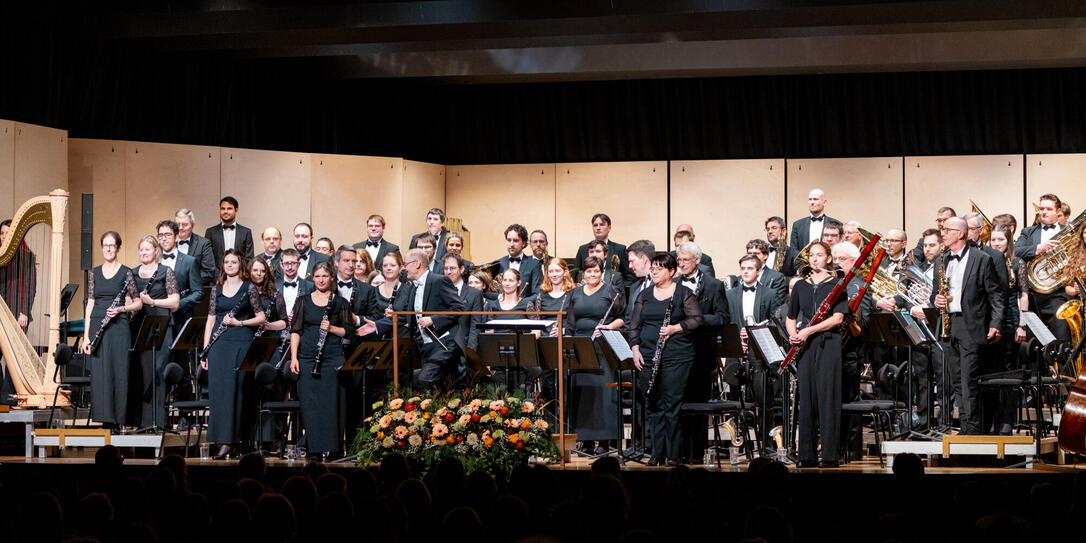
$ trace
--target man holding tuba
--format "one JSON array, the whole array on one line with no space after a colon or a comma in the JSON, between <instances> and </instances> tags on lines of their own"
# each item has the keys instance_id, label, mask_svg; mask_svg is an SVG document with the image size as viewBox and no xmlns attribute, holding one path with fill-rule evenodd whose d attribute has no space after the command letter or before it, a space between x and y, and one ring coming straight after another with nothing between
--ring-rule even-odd
<instances>
[{"instance_id":1,"label":"man holding tuba","mask_svg":"<svg viewBox=\"0 0 1086 543\"><path fill-rule=\"evenodd\" d=\"M1028 272L1030 288L1031 309L1036 312L1056 337L1065 341L1070 341L1070 331L1065 321L1056 317L1057 309L1070 298L1063 288L1063 270L1071 247L1062 248L1057 237L1065 228L1058 220L1062 202L1058 196L1048 193L1040 197L1038 211L1040 222L1023 229L1019 237L1015 242L1015 254L1025 261ZM1078 241L1066 236L1061 236L1071 242Z\"/></svg>"}]
</instances>

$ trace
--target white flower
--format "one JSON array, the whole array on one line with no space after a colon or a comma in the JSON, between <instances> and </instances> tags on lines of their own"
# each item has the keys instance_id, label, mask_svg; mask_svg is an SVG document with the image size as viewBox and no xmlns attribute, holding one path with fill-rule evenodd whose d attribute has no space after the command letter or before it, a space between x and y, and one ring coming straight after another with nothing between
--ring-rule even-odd
<instances>
[{"instance_id":1,"label":"white flower","mask_svg":"<svg viewBox=\"0 0 1086 543\"><path fill-rule=\"evenodd\" d=\"M388 435L382 442L382 446L386 448L390 448L394 446L394 441L392 437Z\"/></svg>"},{"instance_id":2,"label":"white flower","mask_svg":"<svg viewBox=\"0 0 1086 543\"><path fill-rule=\"evenodd\" d=\"M408 437L408 442L411 446L416 447L422 444L422 439L419 435L415 434Z\"/></svg>"}]
</instances>

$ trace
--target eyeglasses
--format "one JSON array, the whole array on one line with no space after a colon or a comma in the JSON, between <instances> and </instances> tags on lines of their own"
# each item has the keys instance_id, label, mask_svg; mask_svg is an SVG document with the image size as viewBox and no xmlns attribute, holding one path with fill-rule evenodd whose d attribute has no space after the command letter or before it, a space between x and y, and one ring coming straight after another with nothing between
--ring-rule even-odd
<instances>
[{"instance_id":1,"label":"eyeglasses","mask_svg":"<svg viewBox=\"0 0 1086 543\"><path fill-rule=\"evenodd\" d=\"M165 239L173 237L175 235L172 233L159 233L157 236L158 239Z\"/></svg>"},{"instance_id":2,"label":"eyeglasses","mask_svg":"<svg viewBox=\"0 0 1086 543\"><path fill-rule=\"evenodd\" d=\"M955 231L960 232L964 232L964 230L955 228L947 228L945 227L940 229L941 232Z\"/></svg>"},{"instance_id":3,"label":"eyeglasses","mask_svg":"<svg viewBox=\"0 0 1086 543\"><path fill-rule=\"evenodd\" d=\"M419 261L418 259L413 259L415 260L411 260L404 262L404 266L406 266Z\"/></svg>"},{"instance_id":4,"label":"eyeglasses","mask_svg":"<svg viewBox=\"0 0 1086 543\"><path fill-rule=\"evenodd\" d=\"M288 267L297 266L301 263L298 261L289 261L281 260L281 265L285 267Z\"/></svg>"},{"instance_id":5,"label":"eyeglasses","mask_svg":"<svg viewBox=\"0 0 1086 543\"><path fill-rule=\"evenodd\" d=\"M903 243L907 240L899 239L885 239L884 237L884 241L888 242Z\"/></svg>"},{"instance_id":6,"label":"eyeglasses","mask_svg":"<svg viewBox=\"0 0 1086 543\"><path fill-rule=\"evenodd\" d=\"M665 267L655 266L651 266L650 268L650 272L655 273L657 272L670 271L670 269Z\"/></svg>"}]
</instances>

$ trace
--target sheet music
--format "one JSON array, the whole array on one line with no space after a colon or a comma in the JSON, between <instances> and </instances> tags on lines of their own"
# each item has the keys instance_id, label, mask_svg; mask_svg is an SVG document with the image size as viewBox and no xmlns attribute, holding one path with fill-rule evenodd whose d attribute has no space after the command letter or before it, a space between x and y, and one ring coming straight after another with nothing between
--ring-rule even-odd
<instances>
[{"instance_id":1,"label":"sheet music","mask_svg":"<svg viewBox=\"0 0 1086 543\"><path fill-rule=\"evenodd\" d=\"M601 336L612 350L617 358L621 361L631 360L633 357L631 348L619 330L608 330L600 329Z\"/></svg>"},{"instance_id":2,"label":"sheet music","mask_svg":"<svg viewBox=\"0 0 1086 543\"><path fill-rule=\"evenodd\" d=\"M749 336L756 341L761 352L767 358L766 363L769 364L784 362L785 354L774 338L769 328L762 327L760 328L747 328Z\"/></svg>"},{"instance_id":3,"label":"sheet music","mask_svg":"<svg viewBox=\"0 0 1086 543\"><path fill-rule=\"evenodd\" d=\"M494 319L485 323L485 325L502 326L518 326L541 327L545 327L553 325L557 321L553 320L515 319Z\"/></svg>"},{"instance_id":4,"label":"sheet music","mask_svg":"<svg viewBox=\"0 0 1086 543\"><path fill-rule=\"evenodd\" d=\"M1021 319L1041 343L1043 345L1047 345L1057 340L1056 338L1035 313L1031 312L1021 312Z\"/></svg>"}]
</instances>

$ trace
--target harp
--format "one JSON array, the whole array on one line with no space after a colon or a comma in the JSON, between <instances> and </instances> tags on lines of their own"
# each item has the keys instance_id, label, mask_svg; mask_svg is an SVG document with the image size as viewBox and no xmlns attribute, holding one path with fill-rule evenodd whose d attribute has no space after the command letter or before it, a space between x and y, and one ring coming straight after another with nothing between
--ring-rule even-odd
<instances>
[{"instance_id":1,"label":"harp","mask_svg":"<svg viewBox=\"0 0 1086 543\"><path fill-rule=\"evenodd\" d=\"M46 322L46 329L42 331L45 353L43 358L23 331L7 302L0 298L0 351L15 388L18 408L41 408L51 406L58 387L53 378L56 368L54 357L60 338L60 292L62 285L66 217L69 193L61 189L56 189L46 196L35 197L22 204L14 215L8 233L0 247L0 268L11 265L29 252L25 240L34 225L43 224L51 227L48 237L48 265L42 281L38 285L38 291L47 295L40 298L42 308L40 314ZM56 400L58 407L70 404L67 391L62 389Z\"/></svg>"}]
</instances>

